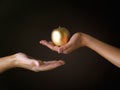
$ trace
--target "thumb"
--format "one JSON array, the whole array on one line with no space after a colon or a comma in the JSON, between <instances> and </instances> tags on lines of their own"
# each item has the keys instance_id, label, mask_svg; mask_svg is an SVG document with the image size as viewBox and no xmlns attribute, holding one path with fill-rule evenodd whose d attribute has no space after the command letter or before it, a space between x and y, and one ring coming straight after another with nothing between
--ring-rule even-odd
<instances>
[{"instance_id":1,"label":"thumb","mask_svg":"<svg viewBox=\"0 0 120 90\"><path fill-rule=\"evenodd\" d=\"M68 54L68 52L66 52L69 47L70 49L70 44L66 43L68 44L66 44L62 46L58 49L58 53L61 53Z\"/></svg>"}]
</instances>

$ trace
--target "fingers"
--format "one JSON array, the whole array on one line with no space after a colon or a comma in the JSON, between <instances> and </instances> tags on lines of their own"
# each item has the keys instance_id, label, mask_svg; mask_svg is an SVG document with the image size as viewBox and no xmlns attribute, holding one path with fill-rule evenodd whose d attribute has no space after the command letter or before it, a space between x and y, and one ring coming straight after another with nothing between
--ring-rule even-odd
<instances>
[{"instance_id":1,"label":"fingers","mask_svg":"<svg viewBox=\"0 0 120 90\"><path fill-rule=\"evenodd\" d=\"M50 61L43 61L39 60L39 61L35 59L28 58L27 55L23 54L19 53L21 54L17 54L17 58L15 59L17 59L15 63L17 68L18 67L19 67L31 70L36 72L41 71L45 71L54 69L60 66L65 64L65 62L61 60L56 61L58 60Z\"/></svg>"},{"instance_id":2,"label":"fingers","mask_svg":"<svg viewBox=\"0 0 120 90\"><path fill-rule=\"evenodd\" d=\"M53 50L54 45L53 44L48 42L49 41L43 40L41 40L40 43L41 44L48 47L49 48Z\"/></svg>"},{"instance_id":3,"label":"fingers","mask_svg":"<svg viewBox=\"0 0 120 90\"><path fill-rule=\"evenodd\" d=\"M79 33L75 33L70 39L68 43L63 46L60 47L58 51L60 53L62 53L67 54L73 51L78 48L83 46L81 39L81 34Z\"/></svg>"},{"instance_id":4,"label":"fingers","mask_svg":"<svg viewBox=\"0 0 120 90\"><path fill-rule=\"evenodd\" d=\"M47 64L51 64L59 62L62 64L64 64L66 63L62 60L57 60L59 61L55 60L53 61L43 61L43 63L47 65Z\"/></svg>"},{"instance_id":5,"label":"fingers","mask_svg":"<svg viewBox=\"0 0 120 90\"><path fill-rule=\"evenodd\" d=\"M57 60L51 61L43 61L39 60L39 61L35 59L29 59L26 55L22 54L24 55L19 55L19 57L16 63L16 67L19 67L31 70L36 72L41 71L45 71L54 69L60 66L65 64L65 62L61 60L55 61Z\"/></svg>"},{"instance_id":6,"label":"fingers","mask_svg":"<svg viewBox=\"0 0 120 90\"><path fill-rule=\"evenodd\" d=\"M49 48L54 51L58 51L59 47L54 45L52 42L49 42L45 40L41 40L40 43L41 44L48 47Z\"/></svg>"},{"instance_id":7,"label":"fingers","mask_svg":"<svg viewBox=\"0 0 120 90\"><path fill-rule=\"evenodd\" d=\"M68 43L60 47L59 46L55 46L52 42L49 42L45 40L41 40L40 43L41 44L48 47L49 48L54 51L58 51L56 52L61 53L67 54L70 53L66 50L69 48L70 48L70 44Z\"/></svg>"},{"instance_id":8,"label":"fingers","mask_svg":"<svg viewBox=\"0 0 120 90\"><path fill-rule=\"evenodd\" d=\"M45 46L46 46L52 50L57 52L60 53L68 54L70 50L67 49L69 49L71 45L68 43L64 45L59 47L60 46L56 46L52 43L54 42L49 42L45 40L41 40L40 43L41 44Z\"/></svg>"},{"instance_id":9,"label":"fingers","mask_svg":"<svg viewBox=\"0 0 120 90\"><path fill-rule=\"evenodd\" d=\"M58 49L58 53L62 53L66 54L70 53L67 51L71 48L71 44L68 43L62 46Z\"/></svg>"},{"instance_id":10,"label":"fingers","mask_svg":"<svg viewBox=\"0 0 120 90\"><path fill-rule=\"evenodd\" d=\"M49 44L53 45L54 46L56 45L52 42L50 41L49 40Z\"/></svg>"},{"instance_id":11,"label":"fingers","mask_svg":"<svg viewBox=\"0 0 120 90\"><path fill-rule=\"evenodd\" d=\"M36 69L37 73L39 71L45 71L54 69L65 64L65 62L61 60L57 61L44 61L42 65L41 65Z\"/></svg>"},{"instance_id":12,"label":"fingers","mask_svg":"<svg viewBox=\"0 0 120 90\"><path fill-rule=\"evenodd\" d=\"M72 43L70 44L66 44L66 45L59 48L58 53L62 53L67 54L77 49L78 48L80 47L77 45L73 45Z\"/></svg>"}]
</instances>

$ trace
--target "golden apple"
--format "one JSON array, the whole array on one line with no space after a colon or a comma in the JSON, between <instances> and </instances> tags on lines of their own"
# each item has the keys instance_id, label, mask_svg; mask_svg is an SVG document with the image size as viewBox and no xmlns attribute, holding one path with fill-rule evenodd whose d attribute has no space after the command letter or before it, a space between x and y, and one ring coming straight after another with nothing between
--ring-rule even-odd
<instances>
[{"instance_id":1,"label":"golden apple","mask_svg":"<svg viewBox=\"0 0 120 90\"><path fill-rule=\"evenodd\" d=\"M51 34L51 38L53 43L58 46L60 46L66 44L69 38L70 33L69 32L67 28L63 27L59 27L55 29L54 29Z\"/></svg>"}]
</instances>

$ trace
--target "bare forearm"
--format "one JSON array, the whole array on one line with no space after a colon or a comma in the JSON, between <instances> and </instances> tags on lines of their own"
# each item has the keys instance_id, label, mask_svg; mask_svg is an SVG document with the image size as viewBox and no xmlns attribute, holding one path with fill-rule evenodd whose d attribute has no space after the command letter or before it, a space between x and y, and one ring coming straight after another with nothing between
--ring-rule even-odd
<instances>
[{"instance_id":1,"label":"bare forearm","mask_svg":"<svg viewBox=\"0 0 120 90\"><path fill-rule=\"evenodd\" d=\"M1 73L8 69L16 67L22 68L34 71L35 72L44 71L51 70L58 67L62 65L64 65L64 61L60 60L45 61L38 60L31 58L33 59L29 58L28 57L26 54L22 53L16 53L16 54L0 58L0 73Z\"/></svg>"},{"instance_id":2,"label":"bare forearm","mask_svg":"<svg viewBox=\"0 0 120 90\"><path fill-rule=\"evenodd\" d=\"M15 67L15 66L14 62L15 64L15 59L14 55L9 55L11 56L8 56L0 58L0 73L1 73L6 70L11 68Z\"/></svg>"},{"instance_id":3,"label":"bare forearm","mask_svg":"<svg viewBox=\"0 0 120 90\"><path fill-rule=\"evenodd\" d=\"M85 43L85 45L99 54L105 58L113 64L120 68L120 49L117 48L103 42L90 36L86 34L83 34Z\"/></svg>"}]
</instances>

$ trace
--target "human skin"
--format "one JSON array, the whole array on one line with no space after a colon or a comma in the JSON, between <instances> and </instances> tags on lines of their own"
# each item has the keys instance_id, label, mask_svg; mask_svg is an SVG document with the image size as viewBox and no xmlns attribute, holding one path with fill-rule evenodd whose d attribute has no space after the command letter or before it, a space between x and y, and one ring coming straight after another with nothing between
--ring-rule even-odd
<instances>
[{"instance_id":1,"label":"human skin","mask_svg":"<svg viewBox=\"0 0 120 90\"><path fill-rule=\"evenodd\" d=\"M62 60L57 60L47 61L37 60L32 58L32 59L27 56L26 54L22 53L17 53L15 54L3 57L0 58L0 73L1 73L9 69L19 67L17 68L22 68L34 71L34 72L45 71L54 69L62 65L64 65L64 61Z\"/></svg>"},{"instance_id":2,"label":"human skin","mask_svg":"<svg viewBox=\"0 0 120 90\"><path fill-rule=\"evenodd\" d=\"M100 40L99 40L92 36L85 33L79 32L78 32L74 34L73 35L68 42L68 43L65 44L61 46L57 46L55 45L51 42L49 42L45 40L41 40L40 43L41 44L45 46L46 46L52 50L57 52L60 53L68 54L73 51L81 47L87 47L91 49L100 55L113 64L120 68L120 49L111 45L108 44Z\"/></svg>"}]
</instances>

